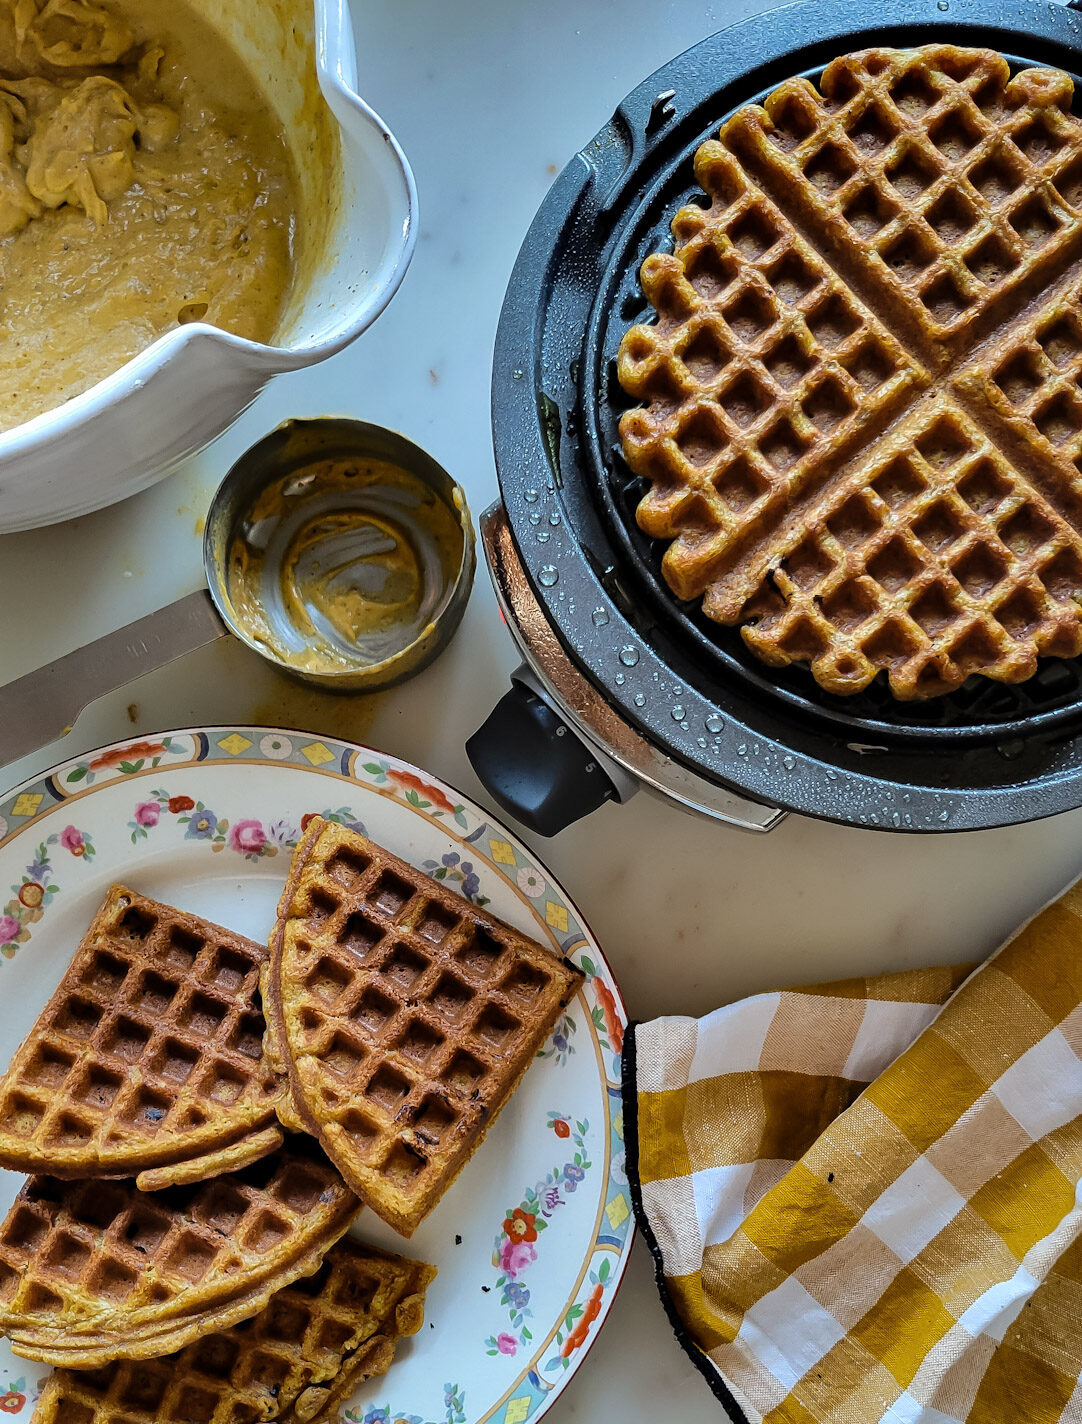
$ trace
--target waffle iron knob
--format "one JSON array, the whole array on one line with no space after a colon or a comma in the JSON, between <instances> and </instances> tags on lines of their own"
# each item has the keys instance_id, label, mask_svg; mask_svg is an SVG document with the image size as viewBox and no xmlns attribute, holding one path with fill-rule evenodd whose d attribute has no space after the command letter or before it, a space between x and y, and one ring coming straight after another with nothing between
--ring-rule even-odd
<instances>
[{"instance_id":1,"label":"waffle iron knob","mask_svg":"<svg viewBox=\"0 0 1082 1424\"><path fill-rule=\"evenodd\" d=\"M626 799L603 768L598 754L583 741L536 690L517 678L486 720L464 746L476 774L499 805L529 830L549 838L610 800Z\"/></svg>"}]
</instances>

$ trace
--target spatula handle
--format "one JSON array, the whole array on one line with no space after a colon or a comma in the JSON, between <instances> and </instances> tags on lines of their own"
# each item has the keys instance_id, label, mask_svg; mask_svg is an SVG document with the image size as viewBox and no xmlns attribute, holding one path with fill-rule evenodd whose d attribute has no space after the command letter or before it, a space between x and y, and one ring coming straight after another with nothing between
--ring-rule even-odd
<instances>
[{"instance_id":1,"label":"spatula handle","mask_svg":"<svg viewBox=\"0 0 1082 1424\"><path fill-rule=\"evenodd\" d=\"M199 590L0 688L0 767L31 753L68 732L82 710L97 699L228 633L206 590Z\"/></svg>"}]
</instances>

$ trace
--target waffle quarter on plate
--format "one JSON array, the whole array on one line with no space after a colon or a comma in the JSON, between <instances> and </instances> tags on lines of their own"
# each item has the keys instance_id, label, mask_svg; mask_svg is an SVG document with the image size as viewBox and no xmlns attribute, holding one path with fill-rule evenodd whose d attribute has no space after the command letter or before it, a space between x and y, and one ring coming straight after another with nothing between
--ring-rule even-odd
<instances>
[{"instance_id":1,"label":"waffle quarter on plate","mask_svg":"<svg viewBox=\"0 0 1082 1424\"><path fill-rule=\"evenodd\" d=\"M219 1329L256 1314L275 1291L316 1268L330 1246L345 1233L361 1204L309 1138L295 1137L274 1154L228 1176L153 1193L140 1192L132 1181L65 1182L40 1176L28 1179L0 1227L0 1327L17 1354L51 1363L92 1369L116 1359L143 1359L181 1348L209 1328Z\"/></svg>"},{"instance_id":2,"label":"waffle quarter on plate","mask_svg":"<svg viewBox=\"0 0 1082 1424\"><path fill-rule=\"evenodd\" d=\"M33 1424L251 1424L261 1420L308 1424L333 1417L358 1384L389 1369L398 1340L417 1332L423 1319L424 1293L435 1272L431 1267L364 1246L347 1238L331 1248L318 1271L278 1291L258 1315L227 1330L210 1333L179 1352L160 1359L112 1362L91 1373L58 1368L48 1380L33 1417Z\"/></svg>"},{"instance_id":3,"label":"waffle quarter on plate","mask_svg":"<svg viewBox=\"0 0 1082 1424\"><path fill-rule=\"evenodd\" d=\"M1039 656L1076 656L1082 649L1082 400L1070 377L1082 354L1078 304L1082 250L1082 121L1071 114L1072 80L1060 71L1034 68L1011 75L1006 59L991 51L935 45L909 50L873 49L828 64L817 87L801 77L787 81L761 105L742 108L696 153L695 174L712 204L685 207L673 217L674 253L654 253L643 265L641 282L658 318L625 333L619 357L620 382L642 405L621 418L623 455L648 485L636 515L645 532L668 542L661 568L672 590L720 624L738 627L751 650L773 667L803 662L830 693L857 693L881 673L900 700L944 694L975 674L1012 683L1033 676Z\"/></svg>"},{"instance_id":4,"label":"waffle quarter on plate","mask_svg":"<svg viewBox=\"0 0 1082 1424\"><path fill-rule=\"evenodd\" d=\"M114 884L82 940L65 975L0 1081L0 1167L63 1178L138 1176L141 1187L155 1188L234 1170L282 1145L273 1108L279 1085L262 1052L264 1024L258 997L259 972L268 954L263 945Z\"/></svg>"},{"instance_id":5,"label":"waffle quarter on plate","mask_svg":"<svg viewBox=\"0 0 1082 1424\"><path fill-rule=\"evenodd\" d=\"M317 818L298 847L279 909L263 990L272 1055L290 1080L290 1113L317 1137L357 1194L395 1229L409 1236L473 1154L583 978L580 970L357 833Z\"/></svg>"}]
</instances>

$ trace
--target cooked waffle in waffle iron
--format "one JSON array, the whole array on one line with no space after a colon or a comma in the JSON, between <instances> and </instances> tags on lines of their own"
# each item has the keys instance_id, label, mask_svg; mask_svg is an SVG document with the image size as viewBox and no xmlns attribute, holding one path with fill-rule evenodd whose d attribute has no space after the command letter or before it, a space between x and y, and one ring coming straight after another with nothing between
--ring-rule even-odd
<instances>
[{"instance_id":1,"label":"cooked waffle in waffle iron","mask_svg":"<svg viewBox=\"0 0 1082 1424\"><path fill-rule=\"evenodd\" d=\"M60 1368L49 1378L33 1415L33 1424L249 1424L279 1419L284 1424L311 1424L336 1417L338 1407L361 1382L388 1370L398 1339L414 1334L422 1323L425 1291L435 1272L431 1267L344 1239L330 1250L318 1272L278 1291L259 1315L229 1329L200 1338L176 1354L155 1360L113 1362L89 1374Z\"/></svg>"},{"instance_id":2,"label":"cooked waffle in waffle iron","mask_svg":"<svg viewBox=\"0 0 1082 1424\"><path fill-rule=\"evenodd\" d=\"M179 1349L209 1328L218 1330L257 1313L274 1292L317 1267L330 1246L344 1234L361 1205L310 1138L289 1138L279 1152L226 1177L150 1194L139 1191L131 1181L65 1182L43 1177L29 1178L0 1227L0 1326L18 1355L77 1368L96 1368L114 1359L141 1359Z\"/></svg>"},{"instance_id":3,"label":"cooked waffle in waffle iron","mask_svg":"<svg viewBox=\"0 0 1082 1424\"><path fill-rule=\"evenodd\" d=\"M1082 251L1082 122L1070 113L1072 81L1057 70L1027 69L1012 77L1005 59L991 51L937 45L911 50L874 49L831 62L817 88L803 78L786 81L765 103L738 111L696 155L695 173L712 206L686 206L672 220L676 251L647 258L641 278L658 320L626 332L618 361L621 384L645 406L625 413L620 430L626 460L649 485L636 514L644 531L669 543L661 567L673 591L719 623L738 626L751 649L771 666L805 661L826 691L858 692L882 671L898 699L951 692L973 673L1013 683L1033 675L1040 655L1076 656L1082 649L1082 403L1074 377L1082 361L1078 308Z\"/></svg>"},{"instance_id":4,"label":"cooked waffle in waffle iron","mask_svg":"<svg viewBox=\"0 0 1082 1424\"><path fill-rule=\"evenodd\" d=\"M408 1236L455 1178L512 1092L583 976L572 965L356 833L316 819L295 854L263 980L271 1052L289 1076L292 1113L317 1137L358 1195L396 1229Z\"/></svg>"},{"instance_id":5,"label":"cooked waffle in waffle iron","mask_svg":"<svg viewBox=\"0 0 1082 1424\"><path fill-rule=\"evenodd\" d=\"M261 1050L264 1024L258 997L259 974L267 948L208 922L114 884L78 948L69 969L0 1081L0 1167L66 1178L143 1175L139 1184L157 1187L199 1179L240 1167L282 1145L273 1107L279 1085Z\"/></svg>"}]
</instances>

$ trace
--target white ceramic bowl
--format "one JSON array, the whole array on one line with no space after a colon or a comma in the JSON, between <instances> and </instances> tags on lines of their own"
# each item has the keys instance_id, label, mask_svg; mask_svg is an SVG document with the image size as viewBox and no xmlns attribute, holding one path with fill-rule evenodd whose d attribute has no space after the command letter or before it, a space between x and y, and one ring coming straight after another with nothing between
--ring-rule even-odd
<instances>
[{"instance_id":1,"label":"white ceramic bowl","mask_svg":"<svg viewBox=\"0 0 1082 1424\"><path fill-rule=\"evenodd\" d=\"M310 261L302 266L275 345L263 345L197 322L171 331L88 392L0 436L0 533L35 528L102 508L153 484L224 431L276 374L315 364L346 346L371 324L398 290L416 241L416 188L407 160L387 127L357 94L356 56L348 1L279 0L187 0L229 38L259 78L284 125L295 158L300 188L300 222L308 227Z\"/></svg>"}]
</instances>

